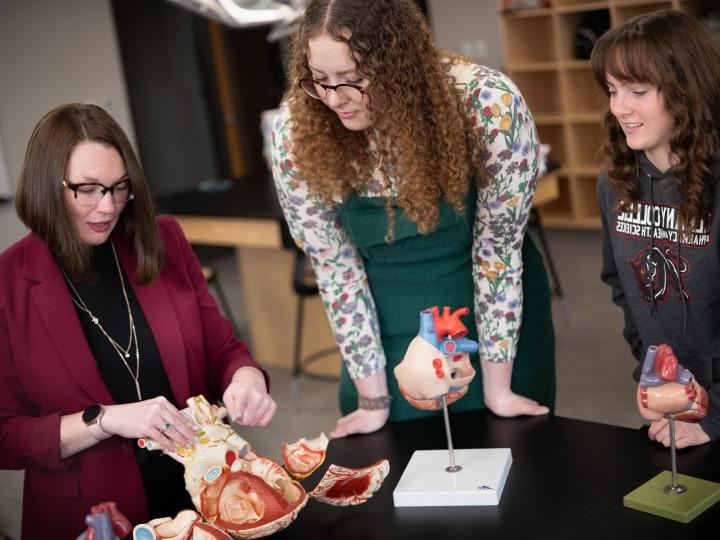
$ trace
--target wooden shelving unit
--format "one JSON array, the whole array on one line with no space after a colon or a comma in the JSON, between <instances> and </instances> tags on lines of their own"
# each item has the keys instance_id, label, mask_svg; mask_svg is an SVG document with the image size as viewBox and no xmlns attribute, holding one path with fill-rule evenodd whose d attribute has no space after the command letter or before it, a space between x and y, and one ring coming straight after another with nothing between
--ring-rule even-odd
<instances>
[{"instance_id":1,"label":"wooden shelving unit","mask_svg":"<svg viewBox=\"0 0 720 540\"><path fill-rule=\"evenodd\" d=\"M597 177L600 171L599 148L603 138L602 119L606 98L594 81L589 60L577 59L575 51L575 35L582 21L594 12L604 12L613 27L643 13L660 9L672 8L696 14L702 0L553 0L552 7L503 12L503 0L497 0L498 9L502 14L501 34L505 57L505 70L520 88L533 113L542 143L551 145L551 155L562 167L556 172L559 197L539 208L545 226L569 228L600 228L600 220L595 193Z\"/></svg>"}]
</instances>

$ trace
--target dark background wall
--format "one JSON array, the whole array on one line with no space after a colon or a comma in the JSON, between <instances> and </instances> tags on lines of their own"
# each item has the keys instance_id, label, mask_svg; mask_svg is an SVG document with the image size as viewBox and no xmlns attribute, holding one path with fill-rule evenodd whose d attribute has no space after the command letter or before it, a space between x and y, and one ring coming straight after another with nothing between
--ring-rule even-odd
<instances>
[{"instance_id":1,"label":"dark background wall","mask_svg":"<svg viewBox=\"0 0 720 540\"><path fill-rule=\"evenodd\" d=\"M233 28L216 23L163 0L111 0L121 58L140 158L154 194L161 195L190 190L205 180L238 178L263 172L266 168L262 155L262 136L260 132L261 111L277 107L286 85L281 52L283 44L266 42L269 27ZM421 9L427 14L426 0L417 0Z\"/></svg>"},{"instance_id":2,"label":"dark background wall","mask_svg":"<svg viewBox=\"0 0 720 540\"><path fill-rule=\"evenodd\" d=\"M206 60L202 55L204 22L192 14L160 0L114 0L112 4L139 154L153 191L157 194L192 188L200 181L217 177L219 171L216 153L217 142L213 136L211 115L207 105L214 90L208 86L204 66Z\"/></svg>"}]
</instances>

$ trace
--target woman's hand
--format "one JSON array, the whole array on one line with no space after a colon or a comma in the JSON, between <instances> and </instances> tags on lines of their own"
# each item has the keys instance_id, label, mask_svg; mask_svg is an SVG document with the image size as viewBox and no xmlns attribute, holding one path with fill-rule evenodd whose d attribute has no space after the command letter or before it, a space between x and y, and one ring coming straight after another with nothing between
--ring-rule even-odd
<instances>
[{"instance_id":1,"label":"woman's hand","mask_svg":"<svg viewBox=\"0 0 720 540\"><path fill-rule=\"evenodd\" d=\"M548 414L550 409L533 400L512 392L510 385L512 376L513 362L501 363L493 363L481 359L481 364L483 379L483 389L485 404L492 412L499 416L508 417L523 415L530 415L534 416Z\"/></svg>"},{"instance_id":2,"label":"woman's hand","mask_svg":"<svg viewBox=\"0 0 720 540\"><path fill-rule=\"evenodd\" d=\"M263 374L255 368L247 366L238 369L233 376L232 381L228 386L223 395L223 402L228 410L229 417L236 423L249 426L266 426L274 416L277 406L273 399L268 394Z\"/></svg>"},{"instance_id":3,"label":"woman's hand","mask_svg":"<svg viewBox=\"0 0 720 540\"><path fill-rule=\"evenodd\" d=\"M337 422L335 430L329 435L333 438L338 438L357 433L370 433L381 429L389 419L390 408L374 409L365 409L359 408L353 412L341 418ZM385 368L380 368L372 374L366 377L354 380L355 387L359 395L371 399L388 395L388 389Z\"/></svg>"},{"instance_id":4,"label":"woman's hand","mask_svg":"<svg viewBox=\"0 0 720 540\"><path fill-rule=\"evenodd\" d=\"M515 393L508 388L501 391L497 391L485 396L485 401L486 405L494 414L504 417L512 417L522 415L528 415L535 416L549 414L549 407L538 404L538 402Z\"/></svg>"},{"instance_id":5,"label":"woman's hand","mask_svg":"<svg viewBox=\"0 0 720 540\"><path fill-rule=\"evenodd\" d=\"M364 434L373 432L382 428L388 420L390 408L374 410L359 409L339 419L337 422L335 430L330 433L331 438L340 438L351 434L360 433Z\"/></svg>"},{"instance_id":6,"label":"woman's hand","mask_svg":"<svg viewBox=\"0 0 720 540\"><path fill-rule=\"evenodd\" d=\"M709 437L698 423L692 423L679 421L675 421L675 434L676 448L682 448L704 444L710 441ZM650 439L658 442L666 447L670 447L670 435L669 422L665 417L659 420L652 422L648 430L648 435Z\"/></svg>"},{"instance_id":7,"label":"woman's hand","mask_svg":"<svg viewBox=\"0 0 720 540\"><path fill-rule=\"evenodd\" d=\"M128 438L150 438L165 448L170 449L181 447L189 448L194 446L195 432L192 423L176 409L163 395L155 398L127 404L105 406L105 412L101 422L101 427L105 432Z\"/></svg>"}]
</instances>

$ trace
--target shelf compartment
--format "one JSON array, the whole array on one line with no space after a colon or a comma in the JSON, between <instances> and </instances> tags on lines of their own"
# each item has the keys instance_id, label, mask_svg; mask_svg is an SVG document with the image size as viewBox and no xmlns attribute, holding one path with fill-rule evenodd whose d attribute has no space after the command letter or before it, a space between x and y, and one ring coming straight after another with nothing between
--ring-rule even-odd
<instances>
[{"instance_id":1,"label":"shelf compartment","mask_svg":"<svg viewBox=\"0 0 720 540\"><path fill-rule=\"evenodd\" d=\"M603 91L599 88L591 70L584 68L579 69L566 69L563 73L566 98L566 110L569 115L595 115L595 122L602 118L602 112L606 109L607 99Z\"/></svg>"},{"instance_id":2,"label":"shelf compartment","mask_svg":"<svg viewBox=\"0 0 720 540\"><path fill-rule=\"evenodd\" d=\"M578 167L583 168L588 167L597 168L600 163L600 159L599 150L604 140L605 134L602 126L598 123L573 123L568 126L568 143L570 146L569 153L570 161L567 162L572 169Z\"/></svg>"},{"instance_id":3,"label":"shelf compartment","mask_svg":"<svg viewBox=\"0 0 720 540\"><path fill-rule=\"evenodd\" d=\"M612 23L615 26L626 22L639 15L661 9L668 9L672 7L671 2L654 1L654 2L643 3L635 5L630 5L618 4L615 9L613 15L614 15Z\"/></svg>"},{"instance_id":4,"label":"shelf compartment","mask_svg":"<svg viewBox=\"0 0 720 540\"><path fill-rule=\"evenodd\" d=\"M560 63L560 67L567 69L586 69L591 70L591 64L590 60L580 60L574 59L576 60L567 60Z\"/></svg>"},{"instance_id":5,"label":"shelf compartment","mask_svg":"<svg viewBox=\"0 0 720 540\"><path fill-rule=\"evenodd\" d=\"M566 115L567 120L572 123L603 123L604 111L594 111L596 112L578 113L570 114Z\"/></svg>"},{"instance_id":6,"label":"shelf compartment","mask_svg":"<svg viewBox=\"0 0 720 540\"><path fill-rule=\"evenodd\" d=\"M589 61L589 50L586 57L580 57L577 52L576 43L576 37L578 30L581 26L588 18L593 17L605 20L606 18L608 27L610 19L609 9L595 9L591 10L565 13L559 13L559 34L558 32L559 59L571 61L580 60Z\"/></svg>"},{"instance_id":7,"label":"shelf compartment","mask_svg":"<svg viewBox=\"0 0 720 540\"><path fill-rule=\"evenodd\" d=\"M710 6L708 0L679 0L679 10L686 12L697 17L704 17L709 15L708 9L713 9L714 6Z\"/></svg>"},{"instance_id":8,"label":"shelf compartment","mask_svg":"<svg viewBox=\"0 0 720 540\"><path fill-rule=\"evenodd\" d=\"M655 4L662 3L668 8L672 8L672 0L668 0L664 2L660 2L657 0L615 0L614 4L616 8L617 7L634 6L639 6L651 4Z\"/></svg>"},{"instance_id":9,"label":"shelf compartment","mask_svg":"<svg viewBox=\"0 0 720 540\"><path fill-rule=\"evenodd\" d=\"M602 167L594 166L587 166L583 167L575 167L568 169L568 173L580 176L586 176L597 177L600 173ZM599 156L598 161L602 160L601 159L600 154L597 155Z\"/></svg>"},{"instance_id":10,"label":"shelf compartment","mask_svg":"<svg viewBox=\"0 0 720 540\"><path fill-rule=\"evenodd\" d=\"M522 73L526 73L548 71L555 71L558 67L557 62L532 62L530 63L508 63L507 68L508 73L514 76L514 74L522 72Z\"/></svg>"},{"instance_id":11,"label":"shelf compartment","mask_svg":"<svg viewBox=\"0 0 720 540\"><path fill-rule=\"evenodd\" d=\"M540 208L555 201L560 198L558 175L554 170L553 172L547 173L538 179L537 187L532 202L533 207Z\"/></svg>"},{"instance_id":12,"label":"shelf compartment","mask_svg":"<svg viewBox=\"0 0 720 540\"><path fill-rule=\"evenodd\" d=\"M540 72L536 72L512 73L512 79L520 89L534 116L549 115L560 115L562 111L560 96L559 80L557 71L544 71Z\"/></svg>"},{"instance_id":13,"label":"shelf compartment","mask_svg":"<svg viewBox=\"0 0 720 540\"><path fill-rule=\"evenodd\" d=\"M533 111L533 117L535 121L536 125L555 125L563 123L563 118L562 114L535 114Z\"/></svg>"},{"instance_id":14,"label":"shelf compartment","mask_svg":"<svg viewBox=\"0 0 720 540\"><path fill-rule=\"evenodd\" d=\"M542 16L546 16L550 14L552 9L548 8L528 8L512 9L504 10L501 5L499 12L508 19L519 18L528 18Z\"/></svg>"},{"instance_id":15,"label":"shelf compartment","mask_svg":"<svg viewBox=\"0 0 720 540\"><path fill-rule=\"evenodd\" d=\"M557 11L561 13L595 10L602 9L607 7L607 1L589 0L555 0L554 4Z\"/></svg>"},{"instance_id":16,"label":"shelf compartment","mask_svg":"<svg viewBox=\"0 0 720 540\"><path fill-rule=\"evenodd\" d=\"M566 176L557 176L557 188L558 196L554 201L543 204L537 208L545 224L553 220L567 220L572 219L572 207L569 183L569 178Z\"/></svg>"},{"instance_id":17,"label":"shelf compartment","mask_svg":"<svg viewBox=\"0 0 720 540\"><path fill-rule=\"evenodd\" d=\"M571 189L573 212L574 217L579 220L596 220L600 223L600 213L597 201L596 190L597 176L577 176L572 179Z\"/></svg>"},{"instance_id":18,"label":"shelf compartment","mask_svg":"<svg viewBox=\"0 0 720 540\"><path fill-rule=\"evenodd\" d=\"M607 5L607 1L603 2L598 0L555 0L551 3L557 8L571 8L578 7L587 9L588 4L596 4Z\"/></svg>"},{"instance_id":19,"label":"shelf compartment","mask_svg":"<svg viewBox=\"0 0 720 540\"><path fill-rule=\"evenodd\" d=\"M556 61L552 37L553 33L553 21L551 15L545 15L534 17L508 17L505 22L505 28L504 39L506 43L506 60L508 65L550 62Z\"/></svg>"},{"instance_id":20,"label":"shelf compartment","mask_svg":"<svg viewBox=\"0 0 720 540\"><path fill-rule=\"evenodd\" d=\"M551 146L550 153L553 160L563 166L567 165L567 157L566 147L563 134L563 127L561 123L555 124L540 124L536 123L540 143L547 144Z\"/></svg>"}]
</instances>

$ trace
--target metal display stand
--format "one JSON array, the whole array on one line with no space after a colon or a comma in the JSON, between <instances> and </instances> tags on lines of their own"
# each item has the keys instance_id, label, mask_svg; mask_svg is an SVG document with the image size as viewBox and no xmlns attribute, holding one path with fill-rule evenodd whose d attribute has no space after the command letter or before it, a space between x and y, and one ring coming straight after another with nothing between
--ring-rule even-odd
<instances>
[{"instance_id":1,"label":"metal display stand","mask_svg":"<svg viewBox=\"0 0 720 540\"><path fill-rule=\"evenodd\" d=\"M441 402L449 455L449 465L445 465L447 457L445 450L423 450L414 452L393 494L394 507L447 506L465 506L498 505L512 462L510 448L470 449L455 450L453 446L446 396L442 395Z\"/></svg>"},{"instance_id":2,"label":"metal display stand","mask_svg":"<svg viewBox=\"0 0 720 540\"><path fill-rule=\"evenodd\" d=\"M664 471L628 494L623 499L623 506L684 523L688 523L720 500L720 484L684 475L678 475L677 468L675 433L675 419L671 416L666 416L669 422L671 444L670 448L671 456L671 471Z\"/></svg>"}]
</instances>

